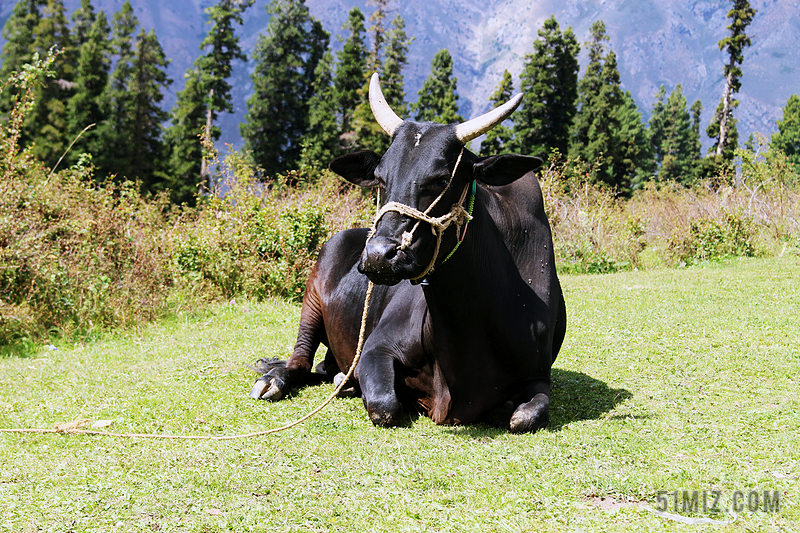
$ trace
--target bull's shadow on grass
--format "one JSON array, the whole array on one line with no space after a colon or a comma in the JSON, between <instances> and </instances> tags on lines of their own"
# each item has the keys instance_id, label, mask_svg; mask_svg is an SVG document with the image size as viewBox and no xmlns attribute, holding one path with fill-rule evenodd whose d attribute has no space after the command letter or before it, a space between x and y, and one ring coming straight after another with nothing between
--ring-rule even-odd
<instances>
[{"instance_id":1,"label":"bull's shadow on grass","mask_svg":"<svg viewBox=\"0 0 800 533\"><path fill-rule=\"evenodd\" d=\"M549 430L556 431L573 422L584 420L590 420L599 418L633 396L628 390L611 388L604 382L582 373L564 369L552 368L552 387Z\"/></svg>"},{"instance_id":2,"label":"bull's shadow on grass","mask_svg":"<svg viewBox=\"0 0 800 533\"><path fill-rule=\"evenodd\" d=\"M549 431L558 431L573 422L597 419L611 411L619 404L631 398L633 394L629 390L611 388L604 382L581 372L553 368L551 376L552 384ZM467 438L490 438L507 433L506 429L493 427L485 424L468 425L448 428L453 434ZM299 387L294 387L287 392L283 400L292 400L301 388L331 383L332 381L323 375L312 373L309 382ZM421 415L413 411L407 410L400 427L411 427ZM620 417L610 416L612 420ZM409 399L408 404L414 404Z\"/></svg>"},{"instance_id":3,"label":"bull's shadow on grass","mask_svg":"<svg viewBox=\"0 0 800 533\"><path fill-rule=\"evenodd\" d=\"M634 396L631 392L625 389L615 389L608 386L605 382L579 372L557 368L553 368L551 376L552 380L550 415L550 422L546 431L558 431L573 422L597 419L614 409L619 404ZM451 429L454 434L468 438L489 438L508 433L505 429L496 428L483 424L472 426L465 426L455 427Z\"/></svg>"}]
</instances>

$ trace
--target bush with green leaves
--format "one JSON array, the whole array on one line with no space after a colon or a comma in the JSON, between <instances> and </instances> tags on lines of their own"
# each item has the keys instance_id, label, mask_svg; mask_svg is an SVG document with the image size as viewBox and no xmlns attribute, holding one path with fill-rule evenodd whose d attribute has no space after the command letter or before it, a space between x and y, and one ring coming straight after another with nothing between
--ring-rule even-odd
<instances>
[{"instance_id":1,"label":"bush with green leaves","mask_svg":"<svg viewBox=\"0 0 800 533\"><path fill-rule=\"evenodd\" d=\"M173 210L162 198L144 200L132 182L116 185L109 181L99 185L92 181L93 168L90 159L82 157L77 165L59 172L49 171L31 156L30 147L19 146L21 127L34 104L33 88L41 77L47 75L54 56L50 54L44 61L37 57L19 73L15 73L2 87L15 93L14 105L8 119L0 130L0 269L0 346L24 346L45 337L67 333L90 334L110 326L152 319L164 305L166 290L170 283L170 273L166 267L170 251L165 228L169 228Z\"/></svg>"},{"instance_id":2,"label":"bush with green leaves","mask_svg":"<svg viewBox=\"0 0 800 533\"><path fill-rule=\"evenodd\" d=\"M306 280L315 260L319 248L334 231L367 224L372 212L363 200L362 195L350 185L345 185L328 171L305 168L280 176L269 187L257 180L258 170L246 154L232 152L222 161L216 160L219 176L216 191L198 204L197 209L188 213L174 231L175 253L172 261L177 285L193 294L215 299L239 296L262 298L275 296L292 299L302 299Z\"/></svg>"},{"instance_id":3,"label":"bush with green leaves","mask_svg":"<svg viewBox=\"0 0 800 533\"><path fill-rule=\"evenodd\" d=\"M687 227L680 228L668 241L668 248L670 256L678 263L691 264L703 261L723 259L730 257L753 257L759 254L754 241L755 231L753 219L740 212L725 212L719 217L705 216L692 219Z\"/></svg>"}]
</instances>

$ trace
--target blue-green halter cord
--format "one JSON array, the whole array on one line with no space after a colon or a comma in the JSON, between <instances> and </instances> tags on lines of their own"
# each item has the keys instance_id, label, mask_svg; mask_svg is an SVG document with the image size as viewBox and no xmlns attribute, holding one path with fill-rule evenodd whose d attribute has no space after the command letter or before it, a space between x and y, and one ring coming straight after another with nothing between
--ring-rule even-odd
<instances>
[{"instance_id":1,"label":"blue-green halter cord","mask_svg":"<svg viewBox=\"0 0 800 533\"><path fill-rule=\"evenodd\" d=\"M475 180L472 181L470 197L467 209L467 213L472 217L476 195L477 183ZM443 265L456 251L460 245L463 241L466 235L466 231L469 224L469 219L465 223L464 227L456 245L452 250L445 258L442 262Z\"/></svg>"}]
</instances>

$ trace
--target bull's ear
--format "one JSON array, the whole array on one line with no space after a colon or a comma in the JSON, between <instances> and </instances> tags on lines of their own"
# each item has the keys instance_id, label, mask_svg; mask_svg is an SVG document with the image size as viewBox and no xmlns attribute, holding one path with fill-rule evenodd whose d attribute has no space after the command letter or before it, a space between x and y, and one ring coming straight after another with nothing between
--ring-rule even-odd
<instances>
[{"instance_id":1,"label":"bull's ear","mask_svg":"<svg viewBox=\"0 0 800 533\"><path fill-rule=\"evenodd\" d=\"M477 180L485 184L496 186L506 185L518 179L528 172L538 169L542 165L542 160L537 157L527 156L512 154L502 154L489 157L481 160L473 164L474 175Z\"/></svg>"},{"instance_id":2,"label":"bull's ear","mask_svg":"<svg viewBox=\"0 0 800 533\"><path fill-rule=\"evenodd\" d=\"M370 151L359 151L352 153L343 155L336 158L329 164L329 168L334 172L353 184L367 188L371 188L377 185L377 180L374 174L375 169L380 161L380 156L374 152Z\"/></svg>"}]
</instances>

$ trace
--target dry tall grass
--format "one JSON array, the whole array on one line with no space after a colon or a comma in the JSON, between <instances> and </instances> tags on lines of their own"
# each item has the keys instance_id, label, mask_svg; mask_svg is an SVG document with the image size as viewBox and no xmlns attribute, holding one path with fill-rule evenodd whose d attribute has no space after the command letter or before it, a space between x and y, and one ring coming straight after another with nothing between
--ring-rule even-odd
<instances>
[{"instance_id":1,"label":"dry tall grass","mask_svg":"<svg viewBox=\"0 0 800 533\"><path fill-rule=\"evenodd\" d=\"M642 267L655 264L672 266L733 256L775 255L796 252L800 246L800 189L797 176L782 154L768 150L762 141L762 149L756 153L739 151L738 169L732 174L688 188L672 182L664 183L651 182L628 199L618 197L607 187L590 183L586 165L580 161L553 159L542 175L542 187L554 237L554 243L560 268L565 272L601 273Z\"/></svg>"}]
</instances>

